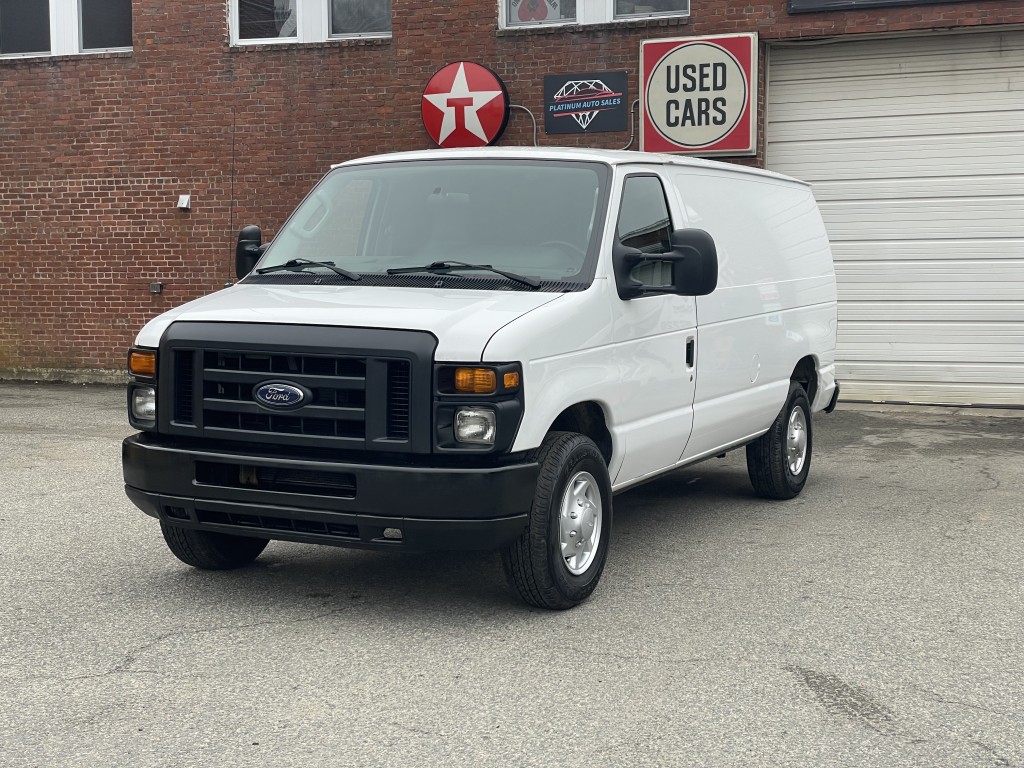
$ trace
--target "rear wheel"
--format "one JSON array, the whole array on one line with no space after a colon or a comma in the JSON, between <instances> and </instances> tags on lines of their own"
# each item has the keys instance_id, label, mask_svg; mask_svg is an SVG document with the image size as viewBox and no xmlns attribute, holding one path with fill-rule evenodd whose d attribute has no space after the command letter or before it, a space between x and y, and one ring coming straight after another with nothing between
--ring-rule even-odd
<instances>
[{"instance_id":1,"label":"rear wheel","mask_svg":"<svg viewBox=\"0 0 1024 768\"><path fill-rule=\"evenodd\" d=\"M810 467L812 451L812 435L810 405L804 387L797 382L791 382L789 394L785 405L768 431L746 447L748 474L756 493L762 497L776 499L790 499L800 493L806 481Z\"/></svg>"},{"instance_id":2,"label":"rear wheel","mask_svg":"<svg viewBox=\"0 0 1024 768\"><path fill-rule=\"evenodd\" d=\"M596 588L605 564L611 532L612 514L611 491L606 464L598 448L589 438L576 433L554 432L546 438L539 451L540 472L527 531L503 552L503 565L510 584L526 602L539 607L551 609L567 609L584 601Z\"/></svg>"},{"instance_id":3,"label":"rear wheel","mask_svg":"<svg viewBox=\"0 0 1024 768\"><path fill-rule=\"evenodd\" d=\"M194 567L206 570L229 570L243 566L255 560L268 544L268 540L259 538L236 536L183 528L161 522L161 530L166 543L171 552L181 561Z\"/></svg>"}]
</instances>

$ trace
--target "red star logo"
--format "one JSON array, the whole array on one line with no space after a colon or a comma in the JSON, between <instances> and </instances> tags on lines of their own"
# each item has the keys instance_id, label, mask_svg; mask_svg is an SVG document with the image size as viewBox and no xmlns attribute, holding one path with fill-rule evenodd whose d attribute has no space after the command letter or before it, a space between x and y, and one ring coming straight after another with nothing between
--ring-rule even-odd
<instances>
[{"instance_id":1,"label":"red star logo","mask_svg":"<svg viewBox=\"0 0 1024 768\"><path fill-rule=\"evenodd\" d=\"M490 70L478 64L463 61L451 64L441 69L430 79L423 93L421 108L424 125L434 142L443 147L469 147L490 145L500 137L508 120L509 108L507 92L502 81Z\"/></svg>"}]
</instances>

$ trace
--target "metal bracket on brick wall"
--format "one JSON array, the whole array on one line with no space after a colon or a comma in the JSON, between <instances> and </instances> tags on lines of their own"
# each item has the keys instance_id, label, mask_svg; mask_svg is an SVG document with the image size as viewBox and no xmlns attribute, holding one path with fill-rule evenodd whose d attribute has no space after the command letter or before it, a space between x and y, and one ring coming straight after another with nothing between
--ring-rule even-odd
<instances>
[{"instance_id":1,"label":"metal bracket on brick wall","mask_svg":"<svg viewBox=\"0 0 1024 768\"><path fill-rule=\"evenodd\" d=\"M514 104L510 104L509 109L519 109L525 111L529 116L533 125L533 146L538 146L537 135L537 122L532 112L525 106Z\"/></svg>"},{"instance_id":2,"label":"metal bracket on brick wall","mask_svg":"<svg viewBox=\"0 0 1024 768\"><path fill-rule=\"evenodd\" d=\"M635 138L635 122L634 111L638 106L640 102L640 99L635 99L630 106L630 137L628 143L621 149L625 150L629 150L633 143Z\"/></svg>"},{"instance_id":3,"label":"metal bracket on brick wall","mask_svg":"<svg viewBox=\"0 0 1024 768\"><path fill-rule=\"evenodd\" d=\"M635 112L640 102L640 99L635 99L630 106L630 135L629 140L622 150L629 150L635 140L636 126ZM531 110L522 105L510 104L508 108L521 110L527 113L531 120L533 128L533 146L538 146L538 132L537 121Z\"/></svg>"}]
</instances>

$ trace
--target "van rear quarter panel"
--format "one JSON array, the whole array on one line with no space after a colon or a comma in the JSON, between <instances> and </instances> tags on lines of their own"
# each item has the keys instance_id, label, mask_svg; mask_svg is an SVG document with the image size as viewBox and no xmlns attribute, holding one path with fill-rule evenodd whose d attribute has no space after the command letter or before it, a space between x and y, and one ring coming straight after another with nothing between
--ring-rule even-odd
<instances>
[{"instance_id":1,"label":"van rear quarter panel","mask_svg":"<svg viewBox=\"0 0 1024 768\"><path fill-rule=\"evenodd\" d=\"M801 358L812 355L819 370L834 365L836 329L836 294L833 263L826 231L809 187L801 183L749 174L685 169L674 172L673 179L688 226L708 231L716 242L719 264L719 285L712 294L697 298L698 334L693 434L682 459L690 459L763 433L783 407L794 368Z\"/></svg>"}]
</instances>

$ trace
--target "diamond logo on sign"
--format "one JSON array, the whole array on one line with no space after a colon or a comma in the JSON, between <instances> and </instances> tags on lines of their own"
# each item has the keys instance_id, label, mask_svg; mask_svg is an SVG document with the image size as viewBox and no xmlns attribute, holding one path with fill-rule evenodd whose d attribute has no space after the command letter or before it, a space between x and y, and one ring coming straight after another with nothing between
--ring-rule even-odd
<instances>
[{"instance_id":1,"label":"diamond logo on sign","mask_svg":"<svg viewBox=\"0 0 1024 768\"><path fill-rule=\"evenodd\" d=\"M509 113L509 101L506 88L498 76L485 67L472 62L460 61L441 68L428 82L421 99L421 112L424 125L434 142L442 147L476 147L490 145L501 136L507 124Z\"/></svg>"},{"instance_id":2,"label":"diamond logo on sign","mask_svg":"<svg viewBox=\"0 0 1024 768\"><path fill-rule=\"evenodd\" d=\"M555 102L559 104L569 103L576 101L588 105L599 105L602 100L610 100L610 97L619 97L623 94L612 90L600 80L581 80L567 82L554 97ZM567 113L585 130L603 108L594 109L585 109Z\"/></svg>"},{"instance_id":3,"label":"diamond logo on sign","mask_svg":"<svg viewBox=\"0 0 1024 768\"><path fill-rule=\"evenodd\" d=\"M704 38L688 38L664 41L646 41L641 48L643 85L641 147L648 151L691 152L702 154L751 154L755 151L756 73L757 40L755 35L746 34Z\"/></svg>"}]
</instances>

